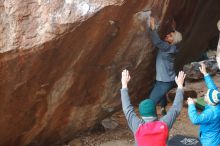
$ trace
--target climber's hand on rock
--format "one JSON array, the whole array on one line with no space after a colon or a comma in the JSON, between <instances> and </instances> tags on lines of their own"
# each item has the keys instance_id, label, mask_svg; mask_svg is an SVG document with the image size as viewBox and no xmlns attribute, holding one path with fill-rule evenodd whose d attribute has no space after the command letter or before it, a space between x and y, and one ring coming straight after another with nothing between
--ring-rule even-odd
<instances>
[{"instance_id":1,"label":"climber's hand on rock","mask_svg":"<svg viewBox=\"0 0 220 146\"><path fill-rule=\"evenodd\" d=\"M200 67L199 68L200 72L204 75L206 75L207 74L206 67L204 63L199 64L202 66Z\"/></svg>"},{"instance_id":2,"label":"climber's hand on rock","mask_svg":"<svg viewBox=\"0 0 220 146\"><path fill-rule=\"evenodd\" d=\"M154 30L155 28L155 18L154 17L150 17L150 26L151 30Z\"/></svg>"},{"instance_id":3,"label":"climber's hand on rock","mask_svg":"<svg viewBox=\"0 0 220 146\"><path fill-rule=\"evenodd\" d=\"M122 88L127 88L127 85L130 80L130 78L129 71L125 69L125 70L122 71L121 84L122 82Z\"/></svg>"}]
</instances>

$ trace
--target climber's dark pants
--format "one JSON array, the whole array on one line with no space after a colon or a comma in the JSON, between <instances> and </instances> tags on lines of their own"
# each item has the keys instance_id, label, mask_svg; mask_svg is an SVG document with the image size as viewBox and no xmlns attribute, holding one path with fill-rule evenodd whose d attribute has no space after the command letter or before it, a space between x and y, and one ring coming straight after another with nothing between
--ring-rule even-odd
<instances>
[{"instance_id":1,"label":"climber's dark pants","mask_svg":"<svg viewBox=\"0 0 220 146\"><path fill-rule=\"evenodd\" d=\"M160 101L161 108L162 107L166 107L167 104L166 93L175 86L175 82L174 81L170 82L166 82L156 81L156 82L153 88L149 97L149 98L153 100L156 106Z\"/></svg>"}]
</instances>

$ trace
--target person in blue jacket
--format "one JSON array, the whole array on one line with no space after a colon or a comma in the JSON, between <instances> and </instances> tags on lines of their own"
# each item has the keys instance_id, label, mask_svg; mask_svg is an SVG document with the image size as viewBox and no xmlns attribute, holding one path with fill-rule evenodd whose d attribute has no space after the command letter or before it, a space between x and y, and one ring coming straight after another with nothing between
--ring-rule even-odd
<instances>
[{"instance_id":1,"label":"person in blue jacket","mask_svg":"<svg viewBox=\"0 0 220 146\"><path fill-rule=\"evenodd\" d=\"M188 101L188 114L191 121L194 125L200 125L199 137L201 142L203 146L219 146L220 144L220 97L220 93L218 89L214 83L210 75L207 73L205 65L202 63L200 68L199 68L201 72L204 76L205 82L208 89L207 93L204 98L204 99L207 104L205 107L204 111L200 114L197 113L194 102L192 98L188 98L187 103Z\"/></svg>"},{"instance_id":2,"label":"person in blue jacket","mask_svg":"<svg viewBox=\"0 0 220 146\"><path fill-rule=\"evenodd\" d=\"M154 86L149 96L149 98L153 100L156 106L160 101L161 111L162 115L166 115L166 108L167 102L166 97L166 93L175 86L175 76L176 76L174 68L175 55L177 54L178 50L177 46L175 45L178 44L182 39L182 34L179 32L175 30L167 34L163 40L158 35L155 23L155 19L152 17L148 16L147 21L147 30L149 31L150 35L153 45L157 48L156 67L156 81Z\"/></svg>"}]
</instances>

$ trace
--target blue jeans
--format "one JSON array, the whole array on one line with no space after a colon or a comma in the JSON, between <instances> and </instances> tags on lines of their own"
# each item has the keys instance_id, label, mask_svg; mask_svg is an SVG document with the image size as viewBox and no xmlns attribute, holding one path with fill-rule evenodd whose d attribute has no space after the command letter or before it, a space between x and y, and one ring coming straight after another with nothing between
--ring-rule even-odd
<instances>
[{"instance_id":1,"label":"blue jeans","mask_svg":"<svg viewBox=\"0 0 220 146\"><path fill-rule=\"evenodd\" d=\"M160 103L161 107L166 107L167 104L166 93L175 86L175 82L174 81L170 82L168 82L156 81L156 82L150 94L149 98L153 100L156 106L160 101Z\"/></svg>"}]
</instances>

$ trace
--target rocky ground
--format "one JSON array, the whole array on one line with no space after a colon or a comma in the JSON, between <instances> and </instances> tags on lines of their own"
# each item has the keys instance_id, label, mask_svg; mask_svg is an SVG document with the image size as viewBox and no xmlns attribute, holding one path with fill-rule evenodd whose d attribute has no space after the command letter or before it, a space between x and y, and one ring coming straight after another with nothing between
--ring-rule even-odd
<instances>
[{"instance_id":1,"label":"rocky ground","mask_svg":"<svg viewBox=\"0 0 220 146\"><path fill-rule=\"evenodd\" d=\"M134 140L131 131L128 129L126 121L122 112L121 111L114 114L112 118L119 124L118 127L113 130L102 130L91 133L88 133L87 136L81 136L73 140L66 145L71 146L133 146L134 142ZM187 106L184 102L184 106L179 117L177 119L172 129L169 134L170 136L171 137L177 134L192 136L197 137L198 126L196 126L192 125L188 117L187 112ZM199 97L203 96L207 90L205 84L203 80L199 80L201 81L191 82L186 82L186 88L195 90L197 92L198 96ZM220 87L220 75L216 74L213 78L218 87ZM170 102L168 107L170 107L172 103L171 104ZM158 109L158 113L160 113L159 108Z\"/></svg>"}]
</instances>

